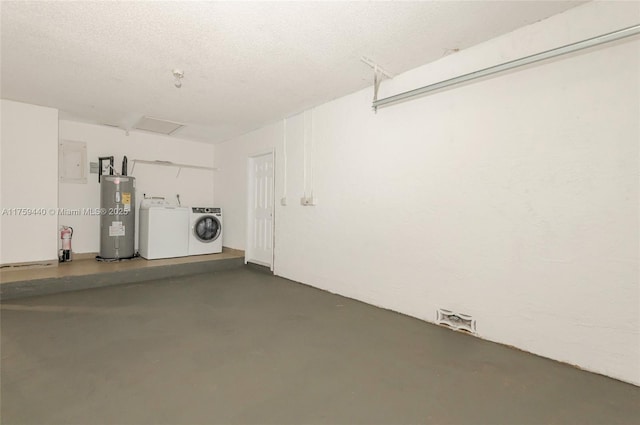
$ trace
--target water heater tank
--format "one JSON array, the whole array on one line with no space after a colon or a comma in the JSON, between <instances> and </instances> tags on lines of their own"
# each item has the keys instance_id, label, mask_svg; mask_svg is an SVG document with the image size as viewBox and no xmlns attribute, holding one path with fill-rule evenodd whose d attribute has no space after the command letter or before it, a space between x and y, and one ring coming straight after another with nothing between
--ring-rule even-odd
<instances>
[{"instance_id":1,"label":"water heater tank","mask_svg":"<svg viewBox=\"0 0 640 425\"><path fill-rule=\"evenodd\" d=\"M103 259L123 259L135 257L135 178L130 176L109 176L103 175L100 184L101 195L100 246L99 256Z\"/></svg>"}]
</instances>

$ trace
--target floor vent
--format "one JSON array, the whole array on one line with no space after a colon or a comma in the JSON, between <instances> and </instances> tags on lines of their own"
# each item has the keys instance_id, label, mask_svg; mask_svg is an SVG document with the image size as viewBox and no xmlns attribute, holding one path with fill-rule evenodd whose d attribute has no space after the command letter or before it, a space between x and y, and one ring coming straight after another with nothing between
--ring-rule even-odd
<instances>
[{"instance_id":1,"label":"floor vent","mask_svg":"<svg viewBox=\"0 0 640 425\"><path fill-rule=\"evenodd\" d=\"M476 321L471 316L464 314L460 313L456 313L445 309L440 309L436 311L437 315L436 324L443 325L449 327L455 330L459 330L468 332L474 334L476 333Z\"/></svg>"}]
</instances>

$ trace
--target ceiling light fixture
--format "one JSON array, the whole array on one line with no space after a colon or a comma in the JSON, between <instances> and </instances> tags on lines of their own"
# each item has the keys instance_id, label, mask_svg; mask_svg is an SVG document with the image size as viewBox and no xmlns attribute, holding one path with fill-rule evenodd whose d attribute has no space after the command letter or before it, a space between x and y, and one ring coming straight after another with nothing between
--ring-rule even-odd
<instances>
[{"instance_id":1,"label":"ceiling light fixture","mask_svg":"<svg viewBox=\"0 0 640 425\"><path fill-rule=\"evenodd\" d=\"M184 78L184 71L183 71L179 69L175 69L172 71L173 77L174 75L175 80L174 84L176 88L180 88L182 85L182 78Z\"/></svg>"}]
</instances>

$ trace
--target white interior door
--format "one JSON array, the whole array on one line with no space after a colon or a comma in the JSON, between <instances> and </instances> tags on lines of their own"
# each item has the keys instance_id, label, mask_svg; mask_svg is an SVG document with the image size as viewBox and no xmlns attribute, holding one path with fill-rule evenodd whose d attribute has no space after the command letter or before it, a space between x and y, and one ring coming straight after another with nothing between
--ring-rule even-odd
<instances>
[{"instance_id":1,"label":"white interior door","mask_svg":"<svg viewBox=\"0 0 640 425\"><path fill-rule=\"evenodd\" d=\"M248 170L249 174L248 179L249 184L247 244L245 255L245 262L251 262L273 268L273 249L274 241L273 237L274 187L274 159L273 152L266 154L249 158Z\"/></svg>"}]
</instances>

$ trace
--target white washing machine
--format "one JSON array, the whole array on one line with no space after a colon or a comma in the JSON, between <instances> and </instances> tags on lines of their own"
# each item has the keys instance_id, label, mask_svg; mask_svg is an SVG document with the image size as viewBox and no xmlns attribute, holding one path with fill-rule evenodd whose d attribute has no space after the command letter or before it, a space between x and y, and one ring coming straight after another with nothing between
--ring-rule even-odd
<instances>
[{"instance_id":1,"label":"white washing machine","mask_svg":"<svg viewBox=\"0 0 640 425\"><path fill-rule=\"evenodd\" d=\"M223 223L221 209L212 207L192 207L190 217L189 244L189 255L199 255L217 253L222 253Z\"/></svg>"},{"instance_id":2,"label":"white washing machine","mask_svg":"<svg viewBox=\"0 0 640 425\"><path fill-rule=\"evenodd\" d=\"M189 230L190 208L176 206L162 199L144 199L141 203L139 214L139 255L147 259L156 259L189 256Z\"/></svg>"}]
</instances>

